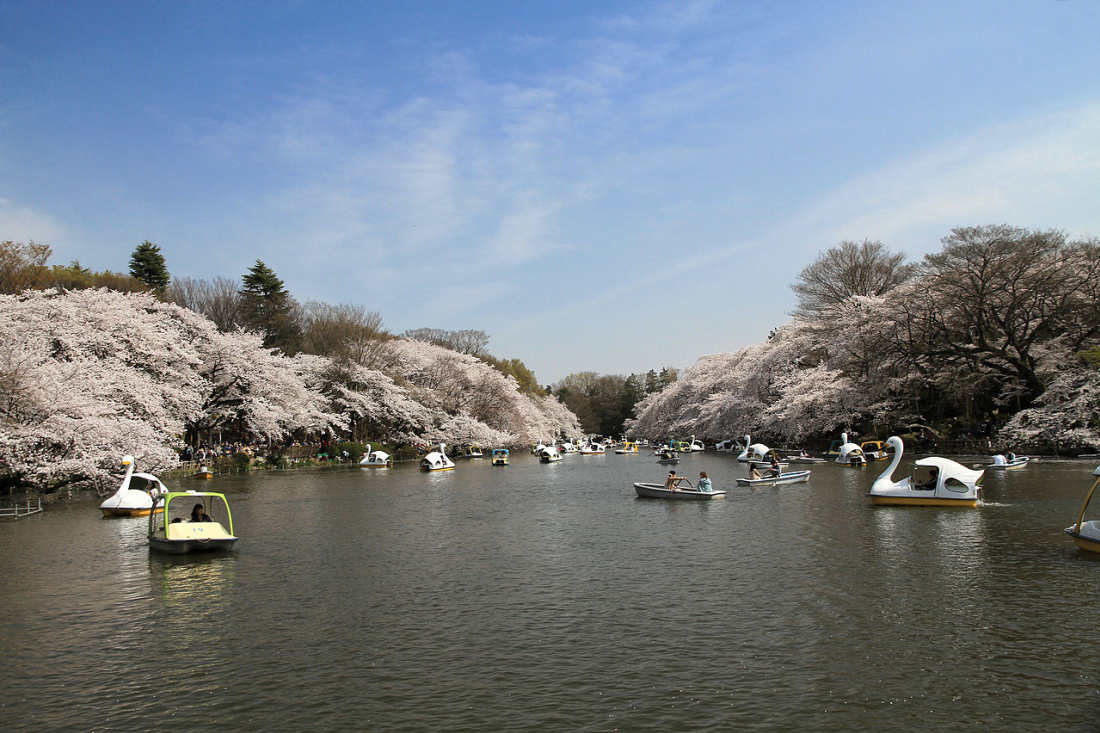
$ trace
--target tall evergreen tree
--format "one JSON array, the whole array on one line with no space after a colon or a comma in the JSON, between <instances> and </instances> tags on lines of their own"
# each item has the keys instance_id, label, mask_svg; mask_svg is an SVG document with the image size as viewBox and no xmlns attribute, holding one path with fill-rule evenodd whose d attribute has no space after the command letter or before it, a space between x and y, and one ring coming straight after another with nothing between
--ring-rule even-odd
<instances>
[{"instance_id":1,"label":"tall evergreen tree","mask_svg":"<svg viewBox=\"0 0 1100 733\"><path fill-rule=\"evenodd\" d=\"M135 250L130 259L130 275L158 293L163 293L170 281L170 277L165 260L158 246L145 239Z\"/></svg>"},{"instance_id":2,"label":"tall evergreen tree","mask_svg":"<svg viewBox=\"0 0 1100 733\"><path fill-rule=\"evenodd\" d=\"M301 333L298 317L298 306L274 271L258 259L242 279L241 300L241 319L247 327L264 333L264 347L277 348L290 355L297 351Z\"/></svg>"}]
</instances>

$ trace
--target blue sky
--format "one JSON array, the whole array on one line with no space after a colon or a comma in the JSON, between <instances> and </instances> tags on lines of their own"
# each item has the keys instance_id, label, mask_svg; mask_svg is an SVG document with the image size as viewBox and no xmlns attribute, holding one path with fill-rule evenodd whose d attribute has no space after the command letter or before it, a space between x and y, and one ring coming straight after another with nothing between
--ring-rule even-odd
<instances>
[{"instance_id":1,"label":"blue sky","mask_svg":"<svg viewBox=\"0 0 1100 733\"><path fill-rule=\"evenodd\" d=\"M233 2L0 2L0 238L51 244L56 262L124 272L134 246L147 239L160 245L174 276L238 278L259 258L273 268L297 299L366 305L394 332L421 327L486 330L494 355L522 359L545 384L582 369L621 374L692 364L699 356L761 342L795 305L789 286L819 252L845 239L876 238L919 259L955 227L999 222L1100 237L1100 3L1089 0L1010 2Z\"/></svg>"}]
</instances>

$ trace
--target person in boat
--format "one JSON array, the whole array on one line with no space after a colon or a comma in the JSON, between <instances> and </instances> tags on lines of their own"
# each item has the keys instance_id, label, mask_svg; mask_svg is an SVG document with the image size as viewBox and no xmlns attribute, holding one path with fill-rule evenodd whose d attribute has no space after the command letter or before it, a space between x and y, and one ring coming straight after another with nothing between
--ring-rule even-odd
<instances>
[{"instance_id":1,"label":"person in boat","mask_svg":"<svg viewBox=\"0 0 1100 733\"><path fill-rule=\"evenodd\" d=\"M934 467L930 469L930 475L928 481L918 485L917 488L920 490L934 490L938 481L938 469Z\"/></svg>"},{"instance_id":2,"label":"person in boat","mask_svg":"<svg viewBox=\"0 0 1100 733\"><path fill-rule=\"evenodd\" d=\"M194 505L190 521L193 522L210 522L215 521L205 512L203 504L199 503Z\"/></svg>"},{"instance_id":3,"label":"person in boat","mask_svg":"<svg viewBox=\"0 0 1100 733\"><path fill-rule=\"evenodd\" d=\"M696 485L696 489L701 492L708 493L712 492L712 485L710 480L705 471L701 471L699 477L699 479Z\"/></svg>"},{"instance_id":4,"label":"person in boat","mask_svg":"<svg viewBox=\"0 0 1100 733\"><path fill-rule=\"evenodd\" d=\"M752 480L763 478L758 470L756 463L750 463L749 479Z\"/></svg>"},{"instance_id":5,"label":"person in boat","mask_svg":"<svg viewBox=\"0 0 1100 733\"><path fill-rule=\"evenodd\" d=\"M993 465L1002 465L1000 466L1006 465L1007 461L1005 456L1000 454L996 454L998 455L993 456Z\"/></svg>"},{"instance_id":6,"label":"person in boat","mask_svg":"<svg viewBox=\"0 0 1100 733\"><path fill-rule=\"evenodd\" d=\"M777 456L773 453L771 457L771 469L770 473L772 477L779 477L781 474L781 467L778 460Z\"/></svg>"},{"instance_id":7,"label":"person in boat","mask_svg":"<svg viewBox=\"0 0 1100 733\"><path fill-rule=\"evenodd\" d=\"M1007 457L1007 461L1011 463L1012 462L1016 460L1016 456L1013 452L1009 452L1006 457Z\"/></svg>"},{"instance_id":8,"label":"person in boat","mask_svg":"<svg viewBox=\"0 0 1100 733\"><path fill-rule=\"evenodd\" d=\"M669 472L668 478L666 482L666 489L673 491L679 490L679 483L685 479L685 477L681 477L676 474L675 470Z\"/></svg>"}]
</instances>

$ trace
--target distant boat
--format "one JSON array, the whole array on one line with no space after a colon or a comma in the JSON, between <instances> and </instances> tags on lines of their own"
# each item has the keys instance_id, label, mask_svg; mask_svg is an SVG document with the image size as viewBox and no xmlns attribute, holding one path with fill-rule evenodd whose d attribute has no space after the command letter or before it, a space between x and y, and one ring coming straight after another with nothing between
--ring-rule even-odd
<instances>
[{"instance_id":1,"label":"distant boat","mask_svg":"<svg viewBox=\"0 0 1100 733\"><path fill-rule=\"evenodd\" d=\"M803 451L799 454L789 455L784 460L789 463L796 464L825 463L827 459L811 456Z\"/></svg>"},{"instance_id":2,"label":"distant boat","mask_svg":"<svg viewBox=\"0 0 1100 733\"><path fill-rule=\"evenodd\" d=\"M805 482L809 480L810 474L810 470L804 470L786 473L782 473L778 476L765 476L756 479L748 478L737 478L737 485L742 486L774 486Z\"/></svg>"},{"instance_id":3,"label":"distant boat","mask_svg":"<svg viewBox=\"0 0 1100 733\"><path fill-rule=\"evenodd\" d=\"M359 463L360 467L375 468L383 468L392 467L393 463L391 456L383 451L379 450L371 450L371 445L367 443L365 453Z\"/></svg>"},{"instance_id":4,"label":"distant boat","mask_svg":"<svg viewBox=\"0 0 1100 733\"><path fill-rule=\"evenodd\" d=\"M544 449L539 456L540 463L552 463L562 461L563 457L559 450L554 446L549 446Z\"/></svg>"},{"instance_id":5,"label":"distant boat","mask_svg":"<svg viewBox=\"0 0 1100 733\"><path fill-rule=\"evenodd\" d=\"M761 443L755 444L751 444L751 437L747 434L744 438L745 449L738 455L738 462L751 462L764 463L769 461L769 454L773 452L769 447Z\"/></svg>"},{"instance_id":6,"label":"distant boat","mask_svg":"<svg viewBox=\"0 0 1100 733\"><path fill-rule=\"evenodd\" d=\"M834 462L838 464L856 467L857 466L865 466L867 463L867 459L861 447L853 443L849 442L847 433L843 433L837 456Z\"/></svg>"},{"instance_id":7,"label":"distant boat","mask_svg":"<svg viewBox=\"0 0 1100 733\"><path fill-rule=\"evenodd\" d=\"M507 466L509 463L509 451L506 449L493 449L491 460L493 466Z\"/></svg>"},{"instance_id":8,"label":"distant boat","mask_svg":"<svg viewBox=\"0 0 1100 733\"><path fill-rule=\"evenodd\" d=\"M1017 456L1010 452L1007 456L1000 454L993 456L993 463L986 465L985 469L1002 470L1010 470L1025 467L1030 462L1030 458L1025 456Z\"/></svg>"},{"instance_id":9,"label":"distant boat","mask_svg":"<svg viewBox=\"0 0 1100 733\"><path fill-rule=\"evenodd\" d=\"M440 443L439 450L427 454L420 462L420 470L431 472L453 470L456 464L445 454L445 444Z\"/></svg>"},{"instance_id":10,"label":"distant boat","mask_svg":"<svg viewBox=\"0 0 1100 733\"><path fill-rule=\"evenodd\" d=\"M126 469L124 476L116 492L103 501L99 506L104 517L134 517L147 516L154 511L155 499L168 492L160 480L154 475L143 473L135 473L135 460L133 456L127 455L122 458L122 464ZM163 511L158 507L157 512Z\"/></svg>"},{"instance_id":11,"label":"distant boat","mask_svg":"<svg viewBox=\"0 0 1100 733\"><path fill-rule=\"evenodd\" d=\"M860 444L860 448L868 460L884 460L890 457L887 449L887 445L882 441L874 440L872 441L865 441Z\"/></svg>"}]
</instances>

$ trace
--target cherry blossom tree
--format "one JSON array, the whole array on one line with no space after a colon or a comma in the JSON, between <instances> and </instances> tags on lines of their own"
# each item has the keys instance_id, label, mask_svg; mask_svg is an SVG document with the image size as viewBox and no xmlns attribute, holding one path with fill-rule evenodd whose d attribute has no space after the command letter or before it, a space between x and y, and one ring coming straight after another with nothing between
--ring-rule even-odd
<instances>
[{"instance_id":1,"label":"cherry blossom tree","mask_svg":"<svg viewBox=\"0 0 1100 733\"><path fill-rule=\"evenodd\" d=\"M1095 450L1100 447L1100 370L1088 367L1076 367L1062 372L1052 380L1034 406L1016 413L1000 431L997 443L1006 447L1021 443L1049 442L1072 448Z\"/></svg>"},{"instance_id":2,"label":"cherry blossom tree","mask_svg":"<svg viewBox=\"0 0 1100 733\"><path fill-rule=\"evenodd\" d=\"M185 433L233 423L260 437L282 438L297 430L339 430L347 424L346 417L328 410L328 402L314 380L321 365L306 358L293 360L263 346L259 335L240 332L221 334L210 321L191 311L160 302L150 293L126 294L99 289L63 292L51 290L0 296L0 460L15 481L42 488L86 480L102 488L110 484L121 456L132 453L144 469L157 470L173 466Z\"/></svg>"}]
</instances>

